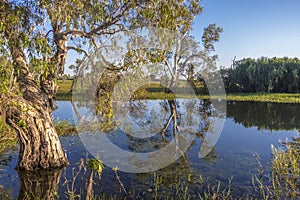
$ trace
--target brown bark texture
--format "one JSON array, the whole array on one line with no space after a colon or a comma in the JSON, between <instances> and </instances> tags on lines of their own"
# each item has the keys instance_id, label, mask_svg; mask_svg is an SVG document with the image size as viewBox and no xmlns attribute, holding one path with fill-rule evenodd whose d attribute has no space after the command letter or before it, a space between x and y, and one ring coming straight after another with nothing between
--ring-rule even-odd
<instances>
[{"instance_id":1,"label":"brown bark texture","mask_svg":"<svg viewBox=\"0 0 300 200\"><path fill-rule=\"evenodd\" d=\"M6 102L6 120L9 125L16 130L18 136L20 147L17 169L22 170L29 170L40 169L55 168L65 166L68 162L65 154L63 150L59 139L54 127L51 112L42 106L24 99L24 98L12 95L13 96L5 96L3 100Z\"/></svg>"},{"instance_id":2,"label":"brown bark texture","mask_svg":"<svg viewBox=\"0 0 300 200\"><path fill-rule=\"evenodd\" d=\"M24 52L13 37L10 41L13 41L9 47L16 73L17 81L19 88L19 93L11 92L1 95L1 104L4 109L6 121L17 133L20 145L19 159L18 162L17 169L22 170L29 170L55 168L65 166L68 162L60 142L54 126L52 117L53 103L52 99L55 92L49 90L56 84L53 84L54 78L50 81L41 83L41 89L38 83L34 80L32 74L30 73ZM10 32L6 30L5 34L9 39Z\"/></svg>"}]
</instances>

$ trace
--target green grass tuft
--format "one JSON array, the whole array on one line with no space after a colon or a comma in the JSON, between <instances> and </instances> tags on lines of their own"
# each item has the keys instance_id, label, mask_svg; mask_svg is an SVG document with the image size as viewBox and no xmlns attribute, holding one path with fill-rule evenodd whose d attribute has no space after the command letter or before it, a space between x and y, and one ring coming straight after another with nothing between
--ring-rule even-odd
<instances>
[{"instance_id":1,"label":"green grass tuft","mask_svg":"<svg viewBox=\"0 0 300 200\"><path fill-rule=\"evenodd\" d=\"M14 130L7 125L4 121L2 117L0 115L0 154L5 150L11 148L15 146L17 142L17 135Z\"/></svg>"},{"instance_id":2,"label":"green grass tuft","mask_svg":"<svg viewBox=\"0 0 300 200\"><path fill-rule=\"evenodd\" d=\"M77 132L76 128L70 121L66 120L59 120L54 122L55 128L57 132L57 134L61 136L73 134L76 134Z\"/></svg>"}]
</instances>

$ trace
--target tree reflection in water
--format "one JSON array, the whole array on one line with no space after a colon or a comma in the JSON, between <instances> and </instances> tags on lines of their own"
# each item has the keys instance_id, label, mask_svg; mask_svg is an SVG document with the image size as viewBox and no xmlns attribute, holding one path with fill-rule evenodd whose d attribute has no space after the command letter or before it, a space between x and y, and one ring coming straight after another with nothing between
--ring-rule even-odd
<instances>
[{"instance_id":1,"label":"tree reflection in water","mask_svg":"<svg viewBox=\"0 0 300 200\"><path fill-rule=\"evenodd\" d=\"M273 130L292 130L300 128L300 113L298 108L298 104L269 103L265 102L255 102L255 107L252 102L239 102L231 101L227 103L227 117L233 118L236 123L240 123L247 127L257 127L259 131L264 129Z\"/></svg>"},{"instance_id":2,"label":"tree reflection in water","mask_svg":"<svg viewBox=\"0 0 300 200\"><path fill-rule=\"evenodd\" d=\"M56 192L58 188L59 183L62 172L62 169L57 169L55 170L49 170L27 171L19 171L18 174L20 179L21 185L21 187L19 193L18 200L33 199L48 200L52 200L58 197Z\"/></svg>"},{"instance_id":3,"label":"tree reflection in water","mask_svg":"<svg viewBox=\"0 0 300 200\"><path fill-rule=\"evenodd\" d=\"M290 130L299 129L299 121L298 106L293 104L280 104L240 102L228 102L228 116L232 118L237 122L249 127L257 127L261 129L268 129L275 130L279 129ZM189 155L182 156L173 164L152 173L142 173L134 175L134 181L141 182L136 184L128 185L129 188L144 191L150 188L153 189L153 183L156 177L162 177L160 187L160 192L170 191L169 185L182 181L187 181L187 176L191 173L192 180L184 183L192 190L197 187L199 192L198 182L196 180L199 176L199 172L194 172L192 165L188 159ZM28 195L42 199L49 199L45 193L52 195L54 197L57 186L61 172L50 172L44 174L40 172L36 172L32 174L20 174L21 187L18 199L24 199ZM154 101L147 101L142 100L131 102L129 115L133 121L141 126L151 125L150 116L158 121L164 120L161 127L153 126L151 128L163 128L167 120L171 113L168 101L164 100L160 101L160 110L149 111L147 105ZM165 138L162 138L159 132L148 138L139 138L124 134L127 139L125 143L129 150L138 152L149 151L153 151L161 148L170 142L174 136L173 133L173 123L171 123L165 134ZM197 138L205 138L205 133L209 131L209 120L205 120L211 116L212 108L209 100L199 100L197 106L191 102L177 103L176 107L178 115L178 121L183 120L180 117L181 109L186 110L190 113L195 112L202 116L202 120L198 122L199 128L199 132L195 133ZM218 158L215 153L215 148L203 159L209 163ZM0 189L0 198L5 200L8 195L6 191ZM122 109L122 105L116 102L112 103L114 110ZM120 175L124 182L131 181L125 179L126 173ZM190 148L196 147L200 143L193 143ZM191 121L187 120L183 123L188 123ZM52 189L52 193L48 192ZM152 195L151 193L146 195Z\"/></svg>"}]
</instances>

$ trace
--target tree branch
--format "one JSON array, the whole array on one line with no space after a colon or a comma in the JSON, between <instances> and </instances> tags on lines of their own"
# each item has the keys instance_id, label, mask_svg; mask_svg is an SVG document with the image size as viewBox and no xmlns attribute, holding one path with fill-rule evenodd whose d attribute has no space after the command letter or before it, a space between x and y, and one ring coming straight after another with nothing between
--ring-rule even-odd
<instances>
[{"instance_id":1,"label":"tree branch","mask_svg":"<svg viewBox=\"0 0 300 200\"><path fill-rule=\"evenodd\" d=\"M172 71L169 61L165 58L164 60L166 65L168 68L168 69L170 72L173 78L175 77L174 73Z\"/></svg>"},{"instance_id":2,"label":"tree branch","mask_svg":"<svg viewBox=\"0 0 300 200\"><path fill-rule=\"evenodd\" d=\"M130 6L126 6L128 5L128 3L124 3L120 8L120 10L125 9L122 11L117 15L113 18L111 15L107 16L106 19L108 18L112 19L111 20L107 22L102 24L98 27L90 31L88 34L91 35L95 34L101 30L104 30L111 26L115 24L120 20L122 16L124 16L127 11L129 10ZM112 14L114 15L117 11L118 9L116 9L116 12Z\"/></svg>"},{"instance_id":3,"label":"tree branch","mask_svg":"<svg viewBox=\"0 0 300 200\"><path fill-rule=\"evenodd\" d=\"M182 66L185 66L187 63L189 61L193 58L197 57L201 57L202 54L200 53L196 54L193 54L186 59L182 64Z\"/></svg>"},{"instance_id":4,"label":"tree branch","mask_svg":"<svg viewBox=\"0 0 300 200\"><path fill-rule=\"evenodd\" d=\"M116 11L105 17L107 18L104 19L110 19L109 21L105 22L104 22L96 28L88 32L80 30L74 29L65 31L60 33L62 36L73 35L87 38L91 38L94 35L113 34L119 31L121 31L122 28L119 29L121 30L109 31L104 31L107 29L111 26L116 25L120 27L123 24L117 24L117 23L125 14L129 9L131 7L126 5L128 5L128 3L124 3L120 8L121 9L116 9ZM121 10L119 14L113 17L113 15L119 10Z\"/></svg>"},{"instance_id":5,"label":"tree branch","mask_svg":"<svg viewBox=\"0 0 300 200\"><path fill-rule=\"evenodd\" d=\"M67 46L67 50L73 50L79 53L84 53L86 57L87 55L88 57L88 53L84 50L80 48L78 48L71 46Z\"/></svg>"}]
</instances>

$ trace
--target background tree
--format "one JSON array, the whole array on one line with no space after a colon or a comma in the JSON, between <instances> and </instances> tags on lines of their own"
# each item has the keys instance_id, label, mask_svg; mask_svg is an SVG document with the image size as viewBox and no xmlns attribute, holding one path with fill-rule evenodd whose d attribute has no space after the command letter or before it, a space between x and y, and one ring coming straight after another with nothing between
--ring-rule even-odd
<instances>
[{"instance_id":1,"label":"background tree","mask_svg":"<svg viewBox=\"0 0 300 200\"><path fill-rule=\"evenodd\" d=\"M189 29L183 34L163 29L150 29L145 37L135 37L136 34L132 33L133 37L128 42L129 48L122 52L124 50L122 45L115 45L114 39L111 46L107 45L107 48L101 48L95 53L100 57L95 60L94 64L88 64L89 69L82 68L85 73L81 73L85 79L92 77L100 71L101 76L96 91L96 95L98 99L96 104L97 110L103 120L108 121L113 117L112 101L114 90L118 91L116 95L115 99L123 99L130 100L134 96L127 96L133 94L136 89L135 85L140 83L147 84L147 79L151 78L149 75L154 65L155 74L161 78L161 83L166 89L166 93L174 92L181 79L186 78L191 84L195 76L203 75L207 78L211 72L216 70L215 63L216 56L211 56L210 54L213 48L212 43L218 41L219 33L223 30L213 25L206 29L203 41L203 45L207 45L202 50L197 42L189 34ZM176 106L174 100L168 100L171 114L164 130L168 127L172 120L176 125ZM139 40L144 44L138 49L131 48L130 45L134 46L134 41L132 45L132 41ZM122 83L122 88L124 91L116 89L117 85L123 79L128 80ZM85 86L84 90L92 90L94 84L91 80L89 86ZM151 41L156 41L157 48L153 48ZM104 54L109 58L114 58L120 56L120 59L107 59ZM78 85L77 90L80 91L80 86ZM82 80L78 79L79 83ZM189 91L192 93L195 91Z\"/></svg>"},{"instance_id":2,"label":"background tree","mask_svg":"<svg viewBox=\"0 0 300 200\"><path fill-rule=\"evenodd\" d=\"M286 57L280 58L274 57L272 58L262 57L257 59L247 58L237 61L236 62L234 67L229 69L222 69L221 71L226 87L227 92L261 92L284 93L296 93L300 92L300 60L297 58L290 58Z\"/></svg>"},{"instance_id":3,"label":"background tree","mask_svg":"<svg viewBox=\"0 0 300 200\"><path fill-rule=\"evenodd\" d=\"M149 32L151 39L164 43L163 38L168 38L170 43L175 43L171 40L186 40L186 38L191 38L188 36L193 21L196 15L200 14L202 11L202 7L200 6L198 1L154 1L149 3L149 7L143 7L137 15L137 19L133 24L132 28L139 27L143 24L147 24L154 28ZM124 60L119 62L111 61L100 53L105 51L96 52L100 55L102 63L97 64L101 67L106 66L105 73L100 78L96 94L99 100L98 103L98 112L112 117L112 104L110 101L114 87L113 86L119 81L122 76L134 76L133 74L143 73L141 70L141 64L147 64L149 67L151 62L154 66L167 63L168 57L172 56L170 52L166 50L156 49L152 47L145 47L145 48L137 50L133 48L126 53ZM177 70L180 69L177 62L174 69L172 69L176 74L173 78L175 84L177 77ZM145 38L131 38L131 40L144 40L149 42L148 34ZM214 36L206 31L207 35L207 43L212 42L213 39L208 38L210 36ZM174 33L182 36L182 38L169 37ZM183 52L186 54L191 53L190 48L187 52ZM193 42L194 48L196 48L197 44ZM119 50L115 47L113 47L115 52ZM213 32L212 28L207 29ZM217 27L215 25L210 27ZM177 52L173 54L177 54L180 52ZM136 81L132 81L131 84L135 82ZM151 70L147 72L150 73Z\"/></svg>"},{"instance_id":4,"label":"background tree","mask_svg":"<svg viewBox=\"0 0 300 200\"><path fill-rule=\"evenodd\" d=\"M188 76L199 75L208 76L212 71L216 70L215 65L216 56L210 54L214 50L213 44L219 40L219 35L222 30L214 24L209 26L204 30L203 41L203 48L190 36L191 24L195 16L203 10L199 4L186 4L182 1L176 2L171 1L166 4L164 2L157 4L159 13L160 9L165 10L166 17L171 21L166 21L162 17L161 22L157 23L157 19L153 18L153 14L147 15L142 11L140 18L143 23L150 24L153 28L148 30L147 34L134 34L133 31L126 34L129 37L110 38L106 44L95 51L94 56L86 63L84 63L81 69L84 73L78 81L76 92L79 94L84 91L95 92L97 97L96 106L97 111L96 122L92 123L83 119L80 124L84 130L94 127L98 130L100 126L101 131L112 131L111 125L107 129L107 122L103 128L100 121L109 122L114 117L116 123L124 122L127 119L126 112L120 112L121 117L113 113L113 101L124 103L130 102L130 97L138 88L134 87L147 83L152 67L159 68L161 72L157 77L167 75L168 81L164 86L168 88L167 92L173 92L179 83L181 78ZM167 111L170 111L170 116L162 120L166 121L165 126L159 131L164 137L168 128L172 127L173 136L176 140L177 127L179 124L177 120L180 118L175 100L167 100ZM83 77L86 81L88 77L93 81L85 82L82 86L80 83ZM182 124L187 123L192 123L195 121L189 120L184 120L182 116ZM85 103L90 105L94 99L87 98ZM90 106L89 113L93 113L95 107ZM125 130L130 129L130 123L126 124ZM84 102L80 96L77 101ZM182 13L182 17L178 18L178 13ZM94 80L97 80L97 86L95 86ZM100 76L100 80L93 76ZM190 70L193 65L194 70ZM144 14L146 18L142 18ZM134 41L137 41L136 46ZM152 45L154 40L155 45ZM151 13L149 10L146 12Z\"/></svg>"}]
</instances>

